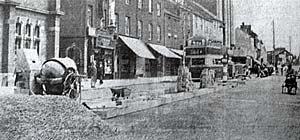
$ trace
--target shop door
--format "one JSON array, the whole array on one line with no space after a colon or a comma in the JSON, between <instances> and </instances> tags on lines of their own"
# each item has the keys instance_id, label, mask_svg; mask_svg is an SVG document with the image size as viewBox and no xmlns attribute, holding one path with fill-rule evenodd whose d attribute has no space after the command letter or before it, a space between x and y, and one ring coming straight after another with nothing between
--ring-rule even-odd
<instances>
[{"instance_id":1,"label":"shop door","mask_svg":"<svg viewBox=\"0 0 300 140\"><path fill-rule=\"evenodd\" d=\"M149 60L150 65L149 63L150 69L150 73L151 75L149 76L153 77L157 77L158 69L159 65L158 67L158 63L157 60Z\"/></svg>"}]
</instances>

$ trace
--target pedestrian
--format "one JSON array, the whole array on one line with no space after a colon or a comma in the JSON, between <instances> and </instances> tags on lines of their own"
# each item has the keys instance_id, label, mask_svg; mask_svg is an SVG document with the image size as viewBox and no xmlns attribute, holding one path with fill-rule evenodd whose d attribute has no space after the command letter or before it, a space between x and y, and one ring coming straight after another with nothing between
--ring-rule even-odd
<instances>
[{"instance_id":1,"label":"pedestrian","mask_svg":"<svg viewBox=\"0 0 300 140\"><path fill-rule=\"evenodd\" d=\"M257 66L257 77L259 78L261 75L261 66Z\"/></svg>"},{"instance_id":2,"label":"pedestrian","mask_svg":"<svg viewBox=\"0 0 300 140\"><path fill-rule=\"evenodd\" d=\"M98 76L99 80L101 86L103 83L103 76L104 70L103 65L101 60L99 63L99 68L98 72L100 72L98 74L99 78Z\"/></svg>"},{"instance_id":3,"label":"pedestrian","mask_svg":"<svg viewBox=\"0 0 300 140\"><path fill-rule=\"evenodd\" d=\"M92 60L91 71L91 88L95 88L95 85L97 81L97 72L96 61L94 60Z\"/></svg>"},{"instance_id":4,"label":"pedestrian","mask_svg":"<svg viewBox=\"0 0 300 140\"><path fill-rule=\"evenodd\" d=\"M288 68L287 64L286 66L285 64L283 67L283 74L281 75L285 76L287 72Z\"/></svg>"}]
</instances>

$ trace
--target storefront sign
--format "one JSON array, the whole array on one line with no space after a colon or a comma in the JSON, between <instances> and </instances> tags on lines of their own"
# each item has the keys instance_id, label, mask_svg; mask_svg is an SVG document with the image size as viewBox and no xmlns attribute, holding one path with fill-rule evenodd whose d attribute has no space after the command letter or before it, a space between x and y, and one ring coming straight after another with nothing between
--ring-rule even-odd
<instances>
[{"instance_id":1,"label":"storefront sign","mask_svg":"<svg viewBox=\"0 0 300 140\"><path fill-rule=\"evenodd\" d=\"M99 37L97 38L96 47L107 46L111 46L111 39L103 38L104 37Z\"/></svg>"}]
</instances>

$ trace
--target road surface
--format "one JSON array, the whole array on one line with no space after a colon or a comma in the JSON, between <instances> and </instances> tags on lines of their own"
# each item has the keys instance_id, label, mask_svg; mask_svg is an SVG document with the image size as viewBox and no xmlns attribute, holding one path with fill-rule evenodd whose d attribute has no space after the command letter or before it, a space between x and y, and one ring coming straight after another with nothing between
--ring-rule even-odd
<instances>
[{"instance_id":1,"label":"road surface","mask_svg":"<svg viewBox=\"0 0 300 140\"><path fill-rule=\"evenodd\" d=\"M120 134L115 137L109 139L144 140L157 140L161 139L176 140L241 140L300 140L300 95L299 90L297 95L281 94L281 85L284 80L284 77L274 76L261 79L247 81L246 85L240 86L223 91L218 92L184 101L178 102L144 111L126 115L108 120L107 121L115 126L119 127ZM299 80L298 87L300 82Z\"/></svg>"}]
</instances>

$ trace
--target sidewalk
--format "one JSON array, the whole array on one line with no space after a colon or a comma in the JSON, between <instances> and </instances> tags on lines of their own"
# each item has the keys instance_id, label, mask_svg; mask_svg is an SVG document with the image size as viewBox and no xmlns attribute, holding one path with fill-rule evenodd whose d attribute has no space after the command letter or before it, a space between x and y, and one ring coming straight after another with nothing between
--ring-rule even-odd
<instances>
[{"instance_id":1,"label":"sidewalk","mask_svg":"<svg viewBox=\"0 0 300 140\"><path fill-rule=\"evenodd\" d=\"M191 92L185 92L177 93L176 89L177 83L173 80L156 80L155 82L151 81L137 79L138 82L134 82L134 80L124 80L122 81L128 81L128 83L120 83L121 80L117 80L118 82L114 82L114 84L108 85L102 87L102 85L94 89L84 89L82 93L82 98L81 102L86 104L92 111L99 115L104 119L108 119L114 117L152 108L167 104L192 98L207 95L207 94L233 87L232 84L236 85L241 84L239 80L232 80L227 82L221 86L216 83L214 87L206 88L202 89L198 89L200 83L195 83L195 89ZM122 105L117 106L115 101L111 101L112 93L109 88L117 85L120 86L124 86L131 89L132 92L128 99L120 99ZM131 85L130 86L130 82L135 84Z\"/></svg>"},{"instance_id":2,"label":"sidewalk","mask_svg":"<svg viewBox=\"0 0 300 140\"><path fill-rule=\"evenodd\" d=\"M127 86L137 85L144 84L158 83L163 82L176 82L177 78L177 76L164 76L166 77L161 77L145 78L127 79L117 79L107 80L103 80L103 84L101 85L99 84L99 80L97 81L95 89L104 88L114 87ZM90 90L91 88L91 83L90 79L83 79L82 82L82 90Z\"/></svg>"}]
</instances>

